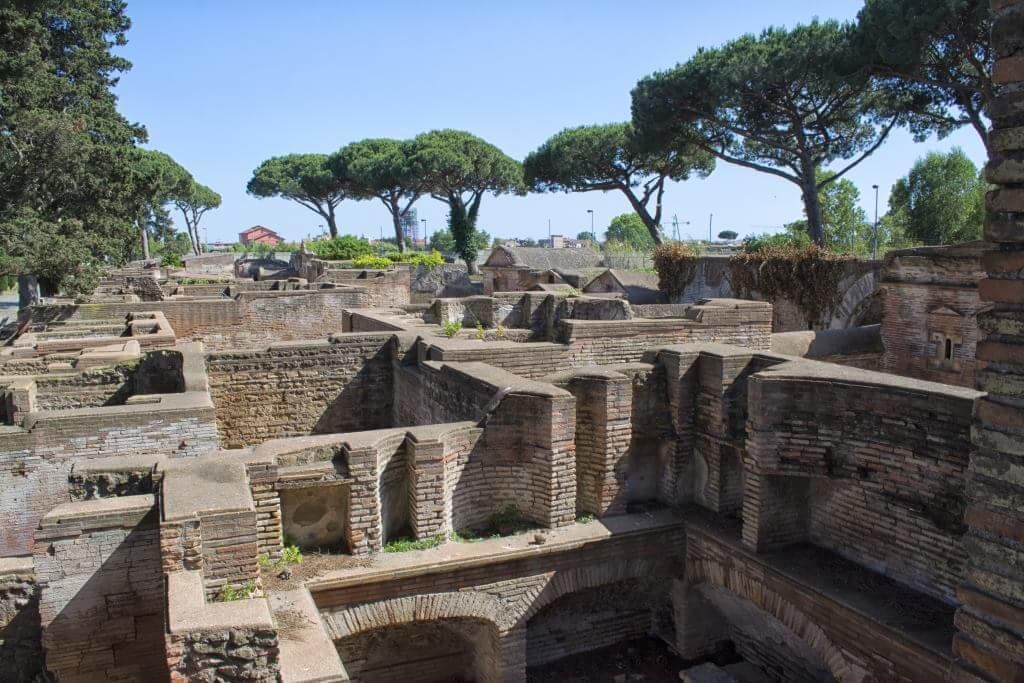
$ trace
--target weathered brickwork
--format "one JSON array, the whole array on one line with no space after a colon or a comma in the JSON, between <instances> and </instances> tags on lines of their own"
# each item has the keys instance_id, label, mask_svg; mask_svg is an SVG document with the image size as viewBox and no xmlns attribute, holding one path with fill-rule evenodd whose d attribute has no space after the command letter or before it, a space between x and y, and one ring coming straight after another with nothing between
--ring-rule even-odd
<instances>
[{"instance_id":1,"label":"weathered brickwork","mask_svg":"<svg viewBox=\"0 0 1024 683\"><path fill-rule=\"evenodd\" d=\"M806 362L779 365L750 377L748 389L750 418L747 422L747 489L744 501L743 534L748 547L762 549L808 539L950 603L963 576L965 557L960 538L964 530L965 477L968 461L971 412L979 395L977 391Z\"/></svg>"},{"instance_id":2,"label":"weathered brickwork","mask_svg":"<svg viewBox=\"0 0 1024 683\"><path fill-rule=\"evenodd\" d=\"M965 518L968 528L964 542L970 560L959 594L961 605L956 617L958 631L953 651L965 669L987 681L1023 679L1024 675L1024 573L1020 559L1024 544L1024 480L1020 476L1024 445L1024 231L1024 174L1020 161L1023 150L1021 104L1024 98L1024 73L1020 70L1024 46L1024 2L1013 0L991 0L994 16L992 43L996 59L993 77L996 87L995 98L987 110L992 122L990 161L985 171L989 182L1000 186L988 195L988 215L983 237L998 248L986 255L982 263L988 275L979 285L980 299L993 307L978 314L978 324L984 336L977 346L977 388L989 392L976 408L967 490L968 506Z\"/></svg>"},{"instance_id":3,"label":"weathered brickwork","mask_svg":"<svg viewBox=\"0 0 1024 683\"><path fill-rule=\"evenodd\" d=\"M154 496L146 495L65 504L52 510L41 522L33 554L40 595L39 605L47 667L59 680L163 680L167 675L163 654L163 579L161 571L159 534Z\"/></svg>"},{"instance_id":4,"label":"weathered brickwork","mask_svg":"<svg viewBox=\"0 0 1024 683\"><path fill-rule=\"evenodd\" d=\"M978 339L977 315L982 306L978 293L978 284L984 276L982 257L992 246L981 242L943 247L929 247L891 252L886 256L883 272L884 312L882 334L885 349L881 366L882 371L933 381L972 387L975 383L975 349Z\"/></svg>"},{"instance_id":5,"label":"weathered brickwork","mask_svg":"<svg viewBox=\"0 0 1024 683\"><path fill-rule=\"evenodd\" d=\"M171 395L159 406L146 405L81 409L32 415L24 428L4 435L0 441L0 487L7 493L0 501L0 514L4 515L5 523L0 533L0 556L24 554L31 547L32 535L40 519L53 506L69 500L69 476L74 463L83 459L151 453L176 457L191 456L210 451L216 446L216 428L212 407L189 394Z\"/></svg>"},{"instance_id":6,"label":"weathered brickwork","mask_svg":"<svg viewBox=\"0 0 1024 683\"><path fill-rule=\"evenodd\" d=\"M207 357L210 390L217 413L218 432L223 446L232 447L256 444L269 439L306 434L363 430L391 426L393 388L392 351L393 334L338 334L323 342L278 344L263 350L210 353Z\"/></svg>"},{"instance_id":7,"label":"weathered brickwork","mask_svg":"<svg viewBox=\"0 0 1024 683\"><path fill-rule=\"evenodd\" d=\"M31 557L0 560L0 680L4 683L26 683L36 680L36 676L42 673L43 657L41 646L41 630L39 610L39 593Z\"/></svg>"}]
</instances>

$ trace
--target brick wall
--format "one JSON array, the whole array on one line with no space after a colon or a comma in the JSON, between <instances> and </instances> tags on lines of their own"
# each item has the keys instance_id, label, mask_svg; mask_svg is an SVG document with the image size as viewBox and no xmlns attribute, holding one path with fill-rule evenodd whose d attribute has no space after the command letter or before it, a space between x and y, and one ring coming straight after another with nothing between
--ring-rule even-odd
<instances>
[{"instance_id":1,"label":"brick wall","mask_svg":"<svg viewBox=\"0 0 1024 683\"><path fill-rule=\"evenodd\" d=\"M134 374L137 366L133 364L106 368L99 368L79 373L64 375L52 374L36 378L36 410L61 410L75 408L97 407L122 403L132 391Z\"/></svg>"},{"instance_id":2,"label":"brick wall","mask_svg":"<svg viewBox=\"0 0 1024 683\"><path fill-rule=\"evenodd\" d=\"M0 560L0 673L0 679L14 683L27 683L34 680L43 671L39 598L31 557Z\"/></svg>"},{"instance_id":3,"label":"brick wall","mask_svg":"<svg viewBox=\"0 0 1024 683\"><path fill-rule=\"evenodd\" d=\"M63 680L159 680L167 677L163 653L163 581L155 501L151 494L65 504L54 509L41 521L33 553L40 594L39 608L43 630L47 669Z\"/></svg>"},{"instance_id":4,"label":"brick wall","mask_svg":"<svg viewBox=\"0 0 1024 683\"><path fill-rule=\"evenodd\" d=\"M975 242L959 245L901 250L887 254L883 271L884 313L881 330L885 349L880 365L883 371L926 380L973 387L976 369L975 350L979 335L977 314L982 305L976 286L983 277L982 257L991 247L985 243Z\"/></svg>"},{"instance_id":5,"label":"brick wall","mask_svg":"<svg viewBox=\"0 0 1024 683\"><path fill-rule=\"evenodd\" d=\"M162 395L159 405L116 406L30 414L23 428L11 428L0 446L0 487L7 493L0 501L0 512L6 521L0 532L0 557L24 554L31 547L32 535L39 521L50 508L69 499L68 480L73 464L82 459L154 453L175 456L191 456L216 448L216 428L212 406L197 391L183 394Z\"/></svg>"},{"instance_id":6,"label":"brick wall","mask_svg":"<svg viewBox=\"0 0 1024 683\"><path fill-rule=\"evenodd\" d=\"M956 587L963 577L965 557L962 545L965 474L968 461L971 412L978 395L975 391L803 361L780 365L750 377L748 389L750 417L747 423L747 489L744 504L744 539L749 547L762 548L798 540L809 540L943 600L954 602Z\"/></svg>"},{"instance_id":7,"label":"brick wall","mask_svg":"<svg viewBox=\"0 0 1024 683\"><path fill-rule=\"evenodd\" d=\"M363 430L389 426L392 418L393 375L392 366L392 334L335 334L329 342L277 344L263 350L211 353L206 357L210 389L217 415L217 425L222 445L229 447L257 444L268 439L307 434Z\"/></svg>"}]
</instances>

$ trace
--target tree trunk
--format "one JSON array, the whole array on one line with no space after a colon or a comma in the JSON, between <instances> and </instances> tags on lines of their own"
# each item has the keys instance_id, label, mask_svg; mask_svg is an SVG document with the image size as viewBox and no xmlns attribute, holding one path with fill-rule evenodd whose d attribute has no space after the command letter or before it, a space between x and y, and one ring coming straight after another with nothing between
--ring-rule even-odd
<instances>
[{"instance_id":1,"label":"tree trunk","mask_svg":"<svg viewBox=\"0 0 1024 683\"><path fill-rule=\"evenodd\" d=\"M331 238L335 238L338 237L338 231L335 214L333 206L329 206L326 218Z\"/></svg>"},{"instance_id":2,"label":"tree trunk","mask_svg":"<svg viewBox=\"0 0 1024 683\"><path fill-rule=\"evenodd\" d=\"M818 186L812 169L810 177L804 179L802 198L804 203L808 224L808 232L813 243L820 247L825 247L825 238Z\"/></svg>"},{"instance_id":3,"label":"tree trunk","mask_svg":"<svg viewBox=\"0 0 1024 683\"><path fill-rule=\"evenodd\" d=\"M406 250L404 239L403 229L401 223L401 216L397 206L393 205L391 208L393 223L398 249L400 253L404 254Z\"/></svg>"},{"instance_id":4,"label":"tree trunk","mask_svg":"<svg viewBox=\"0 0 1024 683\"><path fill-rule=\"evenodd\" d=\"M19 306L20 310L39 303L41 298L38 280L37 276L33 274L23 274L18 276Z\"/></svg>"},{"instance_id":5,"label":"tree trunk","mask_svg":"<svg viewBox=\"0 0 1024 683\"><path fill-rule=\"evenodd\" d=\"M143 254L144 260L148 261L150 258L150 252L148 236L148 232L145 225L143 225L141 230L141 234Z\"/></svg>"},{"instance_id":6,"label":"tree trunk","mask_svg":"<svg viewBox=\"0 0 1024 683\"><path fill-rule=\"evenodd\" d=\"M651 216L646 207L635 195L631 189L627 188L621 189L628 199L634 210L647 228L655 245L663 244L663 240L658 222Z\"/></svg>"}]
</instances>

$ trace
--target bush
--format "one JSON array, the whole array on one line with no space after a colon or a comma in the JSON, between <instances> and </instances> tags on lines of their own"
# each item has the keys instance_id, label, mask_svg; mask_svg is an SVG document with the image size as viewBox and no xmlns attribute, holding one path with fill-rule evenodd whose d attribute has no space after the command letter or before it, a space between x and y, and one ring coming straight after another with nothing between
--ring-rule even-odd
<instances>
[{"instance_id":1,"label":"bush","mask_svg":"<svg viewBox=\"0 0 1024 683\"><path fill-rule=\"evenodd\" d=\"M672 298L682 292L692 281L696 273L697 261L700 256L700 249L690 244L675 241L671 241L658 245L653 252L654 267L659 277L659 288Z\"/></svg>"},{"instance_id":2,"label":"bush","mask_svg":"<svg viewBox=\"0 0 1024 683\"><path fill-rule=\"evenodd\" d=\"M357 268L374 269L386 269L392 267L392 261L385 257L369 255L364 255L353 258L353 267Z\"/></svg>"},{"instance_id":3,"label":"bush","mask_svg":"<svg viewBox=\"0 0 1024 683\"><path fill-rule=\"evenodd\" d=\"M732 257L729 264L730 280L737 296L748 299L755 291L770 303L783 298L793 301L805 316L810 330L816 327L838 305L841 293L838 285L846 273L848 262L856 260L854 256L835 253L815 245L803 246L786 245L778 246L769 244L760 246L757 251L742 253Z\"/></svg>"},{"instance_id":4,"label":"bush","mask_svg":"<svg viewBox=\"0 0 1024 683\"><path fill-rule=\"evenodd\" d=\"M402 260L415 266L425 266L431 268L439 267L444 264L444 257L439 251L435 250L428 253L421 252L407 253L405 258Z\"/></svg>"},{"instance_id":5,"label":"bush","mask_svg":"<svg viewBox=\"0 0 1024 683\"><path fill-rule=\"evenodd\" d=\"M307 245L310 251L321 258L328 260L348 260L367 255L372 255L375 251L367 239L349 235L344 235L326 240L320 240L312 242Z\"/></svg>"},{"instance_id":6,"label":"bush","mask_svg":"<svg viewBox=\"0 0 1024 683\"><path fill-rule=\"evenodd\" d=\"M451 321L444 324L443 327L444 334L448 337L451 338L455 337L462 329L462 323L459 321Z\"/></svg>"},{"instance_id":7,"label":"bush","mask_svg":"<svg viewBox=\"0 0 1024 683\"><path fill-rule=\"evenodd\" d=\"M765 249L795 248L800 249L809 247L811 243L809 236L804 232L794 233L784 232L773 234L764 234L748 237L743 240L741 249L745 253L756 253Z\"/></svg>"}]
</instances>

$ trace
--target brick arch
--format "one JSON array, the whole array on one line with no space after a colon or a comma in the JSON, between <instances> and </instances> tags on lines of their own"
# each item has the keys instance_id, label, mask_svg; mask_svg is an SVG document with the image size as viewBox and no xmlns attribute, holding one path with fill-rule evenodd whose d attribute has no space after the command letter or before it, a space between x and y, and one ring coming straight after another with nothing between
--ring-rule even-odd
<instances>
[{"instance_id":1,"label":"brick arch","mask_svg":"<svg viewBox=\"0 0 1024 683\"><path fill-rule=\"evenodd\" d=\"M866 672L848 662L841 650L834 645L822 628L811 620L808 616L780 594L760 582L730 566L725 566L710 560L691 560L688 569L691 590L704 585L720 588L748 601L765 613L773 617L800 639L804 641L815 654L819 656L835 679L841 683L859 683L865 679Z\"/></svg>"},{"instance_id":2,"label":"brick arch","mask_svg":"<svg viewBox=\"0 0 1024 683\"><path fill-rule=\"evenodd\" d=\"M845 328L852 326L854 316L859 312L863 302L874 294L878 287L878 279L875 271L869 271L857 279L846 288L842 298L830 317L829 328Z\"/></svg>"},{"instance_id":3,"label":"brick arch","mask_svg":"<svg viewBox=\"0 0 1024 683\"><path fill-rule=\"evenodd\" d=\"M503 603L497 598L485 593L467 591L463 592L424 594L385 600L325 612L322 616L331 639L335 641L368 631L400 625L451 619L474 619L488 622L501 632L503 623L507 622L507 611Z\"/></svg>"},{"instance_id":4,"label":"brick arch","mask_svg":"<svg viewBox=\"0 0 1024 683\"><path fill-rule=\"evenodd\" d=\"M548 581L535 586L523 596L526 608L518 619L516 625L522 626L545 607L561 597L578 591L624 581L650 577L656 574L658 566L654 561L639 559L632 560L620 560L563 571L557 572Z\"/></svg>"}]
</instances>

